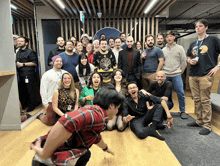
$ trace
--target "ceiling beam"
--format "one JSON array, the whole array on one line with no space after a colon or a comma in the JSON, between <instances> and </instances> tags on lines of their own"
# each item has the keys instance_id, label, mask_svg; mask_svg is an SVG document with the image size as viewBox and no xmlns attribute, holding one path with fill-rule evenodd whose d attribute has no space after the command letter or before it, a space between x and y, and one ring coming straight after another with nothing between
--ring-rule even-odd
<instances>
[{"instance_id":1,"label":"ceiling beam","mask_svg":"<svg viewBox=\"0 0 220 166\"><path fill-rule=\"evenodd\" d=\"M91 15L92 15L89 5L87 0L85 0L86 5L90 16Z\"/></svg>"},{"instance_id":2,"label":"ceiling beam","mask_svg":"<svg viewBox=\"0 0 220 166\"><path fill-rule=\"evenodd\" d=\"M70 0L66 0L66 1L70 7L72 11L73 11L76 16L78 15L77 12L77 11L73 5Z\"/></svg>"},{"instance_id":3,"label":"ceiling beam","mask_svg":"<svg viewBox=\"0 0 220 166\"><path fill-rule=\"evenodd\" d=\"M83 4L81 0L78 0L79 3L84 12L85 15L87 15L87 13Z\"/></svg>"},{"instance_id":4,"label":"ceiling beam","mask_svg":"<svg viewBox=\"0 0 220 166\"><path fill-rule=\"evenodd\" d=\"M11 12L17 15L19 20L21 18L19 17L25 18L25 16L27 19L27 16L26 16L25 15L21 13L16 10L16 11L12 9Z\"/></svg>"},{"instance_id":5,"label":"ceiling beam","mask_svg":"<svg viewBox=\"0 0 220 166\"><path fill-rule=\"evenodd\" d=\"M72 0L73 4L74 4L78 11L78 13L80 13L80 9L76 2L74 1L76 0Z\"/></svg>"},{"instance_id":6,"label":"ceiling beam","mask_svg":"<svg viewBox=\"0 0 220 166\"><path fill-rule=\"evenodd\" d=\"M65 17L67 16L63 13L65 12L61 12L63 11L59 9L61 8L59 8L55 5L49 0L46 1L57 11L63 16L61 17Z\"/></svg>"},{"instance_id":7,"label":"ceiling beam","mask_svg":"<svg viewBox=\"0 0 220 166\"><path fill-rule=\"evenodd\" d=\"M118 11L118 15L120 15L122 6L124 0L121 0L120 3L119 10Z\"/></svg>"},{"instance_id":8,"label":"ceiling beam","mask_svg":"<svg viewBox=\"0 0 220 166\"><path fill-rule=\"evenodd\" d=\"M165 0L158 1L161 2L156 4L154 9L153 10L149 15L152 16L152 15L155 16L155 12L157 12L159 7L163 4Z\"/></svg>"},{"instance_id":9,"label":"ceiling beam","mask_svg":"<svg viewBox=\"0 0 220 166\"><path fill-rule=\"evenodd\" d=\"M54 7L49 4L51 3L49 3L45 0L41 0L45 5L51 8L56 15L60 18L62 18L63 17L61 13L54 8L52 8Z\"/></svg>"},{"instance_id":10,"label":"ceiling beam","mask_svg":"<svg viewBox=\"0 0 220 166\"><path fill-rule=\"evenodd\" d=\"M27 0L12 0L15 1L19 2L19 3L33 11L34 10L34 6L26 1Z\"/></svg>"},{"instance_id":11,"label":"ceiling beam","mask_svg":"<svg viewBox=\"0 0 220 166\"><path fill-rule=\"evenodd\" d=\"M109 15L111 15L111 7L112 3L111 2L113 1L109 0ZM122 0L122 1L123 1L124 0Z\"/></svg>"},{"instance_id":12,"label":"ceiling beam","mask_svg":"<svg viewBox=\"0 0 220 166\"><path fill-rule=\"evenodd\" d=\"M101 10L100 4L100 2L101 1L97 0L98 8L99 12L103 12Z\"/></svg>"},{"instance_id":13,"label":"ceiling beam","mask_svg":"<svg viewBox=\"0 0 220 166\"><path fill-rule=\"evenodd\" d=\"M114 7L114 16L116 13L117 1L118 0L115 0Z\"/></svg>"},{"instance_id":14,"label":"ceiling beam","mask_svg":"<svg viewBox=\"0 0 220 166\"><path fill-rule=\"evenodd\" d=\"M140 7L136 14L136 18L137 17L143 8L146 4L148 0L144 0L144 1Z\"/></svg>"},{"instance_id":15,"label":"ceiling beam","mask_svg":"<svg viewBox=\"0 0 220 166\"><path fill-rule=\"evenodd\" d=\"M133 11L131 15L135 15L134 14L137 9L137 8L142 0L140 0L136 3L138 4L135 4L135 9L134 7Z\"/></svg>"},{"instance_id":16,"label":"ceiling beam","mask_svg":"<svg viewBox=\"0 0 220 166\"><path fill-rule=\"evenodd\" d=\"M155 14L154 15L160 14L165 10L171 6L175 1L176 3L176 0L169 0L167 4L166 2L166 7L165 5L162 9L158 10L159 11Z\"/></svg>"},{"instance_id":17,"label":"ceiling beam","mask_svg":"<svg viewBox=\"0 0 220 166\"><path fill-rule=\"evenodd\" d=\"M64 15L64 17L71 17L69 13L67 13L65 9L61 8L54 0L48 0L49 4L50 2L52 6L56 8L56 9L61 11Z\"/></svg>"},{"instance_id":18,"label":"ceiling beam","mask_svg":"<svg viewBox=\"0 0 220 166\"><path fill-rule=\"evenodd\" d=\"M103 1L103 6L104 16L106 16L106 1L105 0L101 0Z\"/></svg>"},{"instance_id":19,"label":"ceiling beam","mask_svg":"<svg viewBox=\"0 0 220 166\"><path fill-rule=\"evenodd\" d=\"M95 10L94 0L90 0L91 2L94 14L96 15L96 8Z\"/></svg>"},{"instance_id":20,"label":"ceiling beam","mask_svg":"<svg viewBox=\"0 0 220 166\"><path fill-rule=\"evenodd\" d=\"M129 2L130 1L126 0L126 3L124 8L123 15L125 15L126 10Z\"/></svg>"},{"instance_id":21,"label":"ceiling beam","mask_svg":"<svg viewBox=\"0 0 220 166\"><path fill-rule=\"evenodd\" d=\"M20 3L16 1L11 1L11 3L20 8L28 13L32 15L34 15L34 11L26 7Z\"/></svg>"},{"instance_id":22,"label":"ceiling beam","mask_svg":"<svg viewBox=\"0 0 220 166\"><path fill-rule=\"evenodd\" d=\"M132 0L132 2L128 11L127 14L128 16L130 14L131 10L133 7L133 6L136 1L137 0Z\"/></svg>"},{"instance_id":23,"label":"ceiling beam","mask_svg":"<svg viewBox=\"0 0 220 166\"><path fill-rule=\"evenodd\" d=\"M70 5L69 5L67 1L63 1L63 3L68 13L72 16L74 16L73 10L72 10Z\"/></svg>"}]
</instances>

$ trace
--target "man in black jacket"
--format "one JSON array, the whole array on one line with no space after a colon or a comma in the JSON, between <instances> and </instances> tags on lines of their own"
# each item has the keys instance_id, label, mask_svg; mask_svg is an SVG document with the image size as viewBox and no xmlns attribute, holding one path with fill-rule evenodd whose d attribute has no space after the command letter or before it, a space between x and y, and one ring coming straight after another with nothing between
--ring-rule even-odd
<instances>
[{"instance_id":1,"label":"man in black jacket","mask_svg":"<svg viewBox=\"0 0 220 166\"><path fill-rule=\"evenodd\" d=\"M59 46L55 48L50 51L48 58L48 66L53 66L52 59L54 56L58 55L63 52L65 51L64 42L65 44L65 42L63 37L58 37L57 39L57 43L55 43Z\"/></svg>"},{"instance_id":2,"label":"man in black jacket","mask_svg":"<svg viewBox=\"0 0 220 166\"><path fill-rule=\"evenodd\" d=\"M125 73L127 81L130 82L130 81L134 81L138 83L138 87L140 87L140 83L139 85L141 75L140 70L140 51L134 48L133 49L134 40L133 42L133 37L129 36L126 40L126 45L127 45L126 49L122 50L119 52L118 67L120 69Z\"/></svg>"},{"instance_id":3,"label":"man in black jacket","mask_svg":"<svg viewBox=\"0 0 220 166\"><path fill-rule=\"evenodd\" d=\"M37 57L34 51L29 48L28 47L28 39L25 37L20 37L17 39L19 50L16 55L16 60L17 70L20 80L19 78L18 85L19 93L19 97L22 107L22 109L28 108L27 112L33 111L35 108L37 99L36 94L36 75L35 70L37 66Z\"/></svg>"}]
</instances>

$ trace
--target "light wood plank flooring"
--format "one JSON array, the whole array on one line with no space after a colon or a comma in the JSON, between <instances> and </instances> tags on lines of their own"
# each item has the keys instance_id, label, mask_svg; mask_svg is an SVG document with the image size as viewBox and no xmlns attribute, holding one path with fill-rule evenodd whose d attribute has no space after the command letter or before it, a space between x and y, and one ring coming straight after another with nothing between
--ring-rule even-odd
<instances>
[{"instance_id":1,"label":"light wood plank flooring","mask_svg":"<svg viewBox=\"0 0 220 166\"><path fill-rule=\"evenodd\" d=\"M92 146L91 151L92 155L90 160L87 165L90 166L147 166L177 166L181 165L164 141L160 141L152 137L149 137L143 140L138 139L130 130L131 129L127 129L123 132L119 132L115 130L110 132L108 131L103 132L102 135L105 141L108 145L111 150L115 152L115 157L109 154L104 152L95 145ZM51 127L45 125L38 120L36 120L32 123L22 131L0 131L0 166L31 166L31 162L34 155L34 151L30 150L29 147L30 143L38 137L42 135L46 134ZM193 102L191 98L191 94L188 92L186 92L186 112L193 116L194 108ZM173 96L175 105L171 112L178 112L178 103L176 94L174 91ZM213 126L213 130L220 135L220 130L214 127Z\"/></svg>"}]
</instances>

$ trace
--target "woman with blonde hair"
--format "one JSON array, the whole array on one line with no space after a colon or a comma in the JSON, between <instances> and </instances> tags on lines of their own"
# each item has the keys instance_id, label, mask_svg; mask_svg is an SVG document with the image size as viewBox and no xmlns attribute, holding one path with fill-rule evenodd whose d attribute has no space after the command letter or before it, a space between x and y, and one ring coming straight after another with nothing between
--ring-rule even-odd
<instances>
[{"instance_id":1,"label":"woman with blonde hair","mask_svg":"<svg viewBox=\"0 0 220 166\"><path fill-rule=\"evenodd\" d=\"M66 113L68 112L72 112L78 109L79 94L79 90L76 88L75 87L74 80L71 74L69 73L64 73L62 76L60 84L58 90L55 91L53 95L52 101L52 105L53 109L57 114L56 119L60 118L62 116Z\"/></svg>"}]
</instances>

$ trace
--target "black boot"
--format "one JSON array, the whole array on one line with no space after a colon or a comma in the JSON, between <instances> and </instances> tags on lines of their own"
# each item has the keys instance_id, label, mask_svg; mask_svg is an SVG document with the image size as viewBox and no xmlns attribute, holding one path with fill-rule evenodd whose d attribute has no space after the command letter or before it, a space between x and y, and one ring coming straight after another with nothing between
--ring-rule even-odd
<instances>
[{"instance_id":1,"label":"black boot","mask_svg":"<svg viewBox=\"0 0 220 166\"><path fill-rule=\"evenodd\" d=\"M157 122L153 121L151 127L150 125L151 132L150 130L149 136L151 136L159 139L160 140L165 140L165 138L158 134L156 130L157 125L158 127L159 122Z\"/></svg>"}]
</instances>

